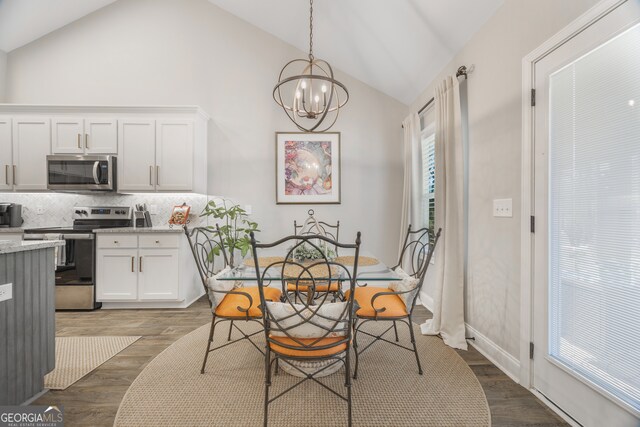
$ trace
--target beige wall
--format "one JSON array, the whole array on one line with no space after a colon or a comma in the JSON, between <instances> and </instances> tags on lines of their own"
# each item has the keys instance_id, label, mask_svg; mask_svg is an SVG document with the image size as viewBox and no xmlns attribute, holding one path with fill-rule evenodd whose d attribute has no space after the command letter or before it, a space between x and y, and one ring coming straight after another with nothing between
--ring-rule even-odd
<instances>
[{"instance_id":1,"label":"beige wall","mask_svg":"<svg viewBox=\"0 0 640 427\"><path fill-rule=\"evenodd\" d=\"M438 78L412 103L411 110L416 112L433 94L434 85L448 74L454 74L459 65L476 66L468 80L469 150L469 250L466 298L466 319L471 326L515 358L519 358L520 318L520 277L521 125L522 58L597 2L597 0L507 0L497 12L442 71ZM492 216L492 199L513 198L513 218L496 218Z\"/></svg>"},{"instance_id":2,"label":"beige wall","mask_svg":"<svg viewBox=\"0 0 640 427\"><path fill-rule=\"evenodd\" d=\"M198 104L211 115L209 145L209 193L236 199L241 203L252 205L254 216L263 229L262 240L273 239L293 231L292 223L295 218L304 219L310 206L276 206L275 201L275 132L296 130L272 99L272 90L281 67L289 60L306 54L203 0L127 0L117 2L9 54L8 69L8 101L14 103L87 104L169 104ZM342 133L342 205L314 206L317 215L330 221L339 219L342 225L341 238L354 239L356 230L362 230L364 248L380 255L390 263L396 256L402 187L401 121L408 112L407 106L338 71L337 75L350 90L351 98L333 129Z\"/></svg>"},{"instance_id":3,"label":"beige wall","mask_svg":"<svg viewBox=\"0 0 640 427\"><path fill-rule=\"evenodd\" d=\"M7 55L4 51L0 50L0 103L5 102L5 95L6 77Z\"/></svg>"}]
</instances>

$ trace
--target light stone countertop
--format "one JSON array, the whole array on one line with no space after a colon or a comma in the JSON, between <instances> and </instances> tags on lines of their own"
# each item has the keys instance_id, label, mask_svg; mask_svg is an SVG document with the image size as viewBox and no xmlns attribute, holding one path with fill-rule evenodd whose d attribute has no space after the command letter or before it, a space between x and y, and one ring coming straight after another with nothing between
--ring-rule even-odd
<instances>
[{"instance_id":1,"label":"light stone countertop","mask_svg":"<svg viewBox=\"0 0 640 427\"><path fill-rule=\"evenodd\" d=\"M184 233L182 226L177 225L172 228L167 227L169 226L155 227L141 227L135 228L131 227L109 228L97 229L93 230L96 234L111 233L129 234L134 233L136 234L141 233Z\"/></svg>"},{"instance_id":2,"label":"light stone countertop","mask_svg":"<svg viewBox=\"0 0 640 427\"><path fill-rule=\"evenodd\" d=\"M0 233L16 233L16 234L25 232L23 231L26 229L22 227L0 227Z\"/></svg>"},{"instance_id":3,"label":"light stone countertop","mask_svg":"<svg viewBox=\"0 0 640 427\"><path fill-rule=\"evenodd\" d=\"M31 241L0 241L0 255L11 253L34 250L52 248L59 246L64 246L65 242L61 240L35 240Z\"/></svg>"}]
</instances>

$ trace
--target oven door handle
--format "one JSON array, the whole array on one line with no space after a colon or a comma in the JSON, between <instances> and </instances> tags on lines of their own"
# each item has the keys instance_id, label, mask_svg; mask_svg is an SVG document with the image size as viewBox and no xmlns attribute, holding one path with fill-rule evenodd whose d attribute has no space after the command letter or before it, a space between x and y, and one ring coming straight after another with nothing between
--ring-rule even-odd
<instances>
[{"instance_id":1,"label":"oven door handle","mask_svg":"<svg viewBox=\"0 0 640 427\"><path fill-rule=\"evenodd\" d=\"M62 237L65 240L93 240L95 239L95 235L93 234L63 234Z\"/></svg>"},{"instance_id":2,"label":"oven door handle","mask_svg":"<svg viewBox=\"0 0 640 427\"><path fill-rule=\"evenodd\" d=\"M87 233L85 234L62 234L61 236L63 240L94 240L96 235ZM47 240L46 235L48 234L24 234L24 240ZM50 234L55 234L54 232Z\"/></svg>"},{"instance_id":3,"label":"oven door handle","mask_svg":"<svg viewBox=\"0 0 640 427\"><path fill-rule=\"evenodd\" d=\"M98 169L100 162L101 161L95 161L93 167L92 174L93 172L93 178L96 185L100 185L100 181L98 175Z\"/></svg>"}]
</instances>

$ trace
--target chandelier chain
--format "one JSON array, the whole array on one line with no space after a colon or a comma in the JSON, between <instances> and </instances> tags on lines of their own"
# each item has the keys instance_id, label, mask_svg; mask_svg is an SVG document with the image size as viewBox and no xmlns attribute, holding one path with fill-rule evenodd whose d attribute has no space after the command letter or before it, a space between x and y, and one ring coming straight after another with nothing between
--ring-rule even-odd
<instances>
[{"instance_id":1,"label":"chandelier chain","mask_svg":"<svg viewBox=\"0 0 640 427\"><path fill-rule=\"evenodd\" d=\"M314 60L313 49L313 0L310 0L310 14L309 25L310 29L309 40L309 56L310 60Z\"/></svg>"}]
</instances>

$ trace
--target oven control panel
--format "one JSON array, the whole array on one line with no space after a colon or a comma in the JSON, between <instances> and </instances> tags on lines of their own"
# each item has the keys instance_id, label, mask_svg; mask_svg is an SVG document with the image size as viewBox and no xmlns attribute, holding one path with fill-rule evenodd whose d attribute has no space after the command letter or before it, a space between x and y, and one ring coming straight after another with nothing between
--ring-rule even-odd
<instances>
[{"instance_id":1,"label":"oven control panel","mask_svg":"<svg viewBox=\"0 0 640 427\"><path fill-rule=\"evenodd\" d=\"M74 207L74 219L129 219L132 215L132 208L119 206L115 207Z\"/></svg>"}]
</instances>

